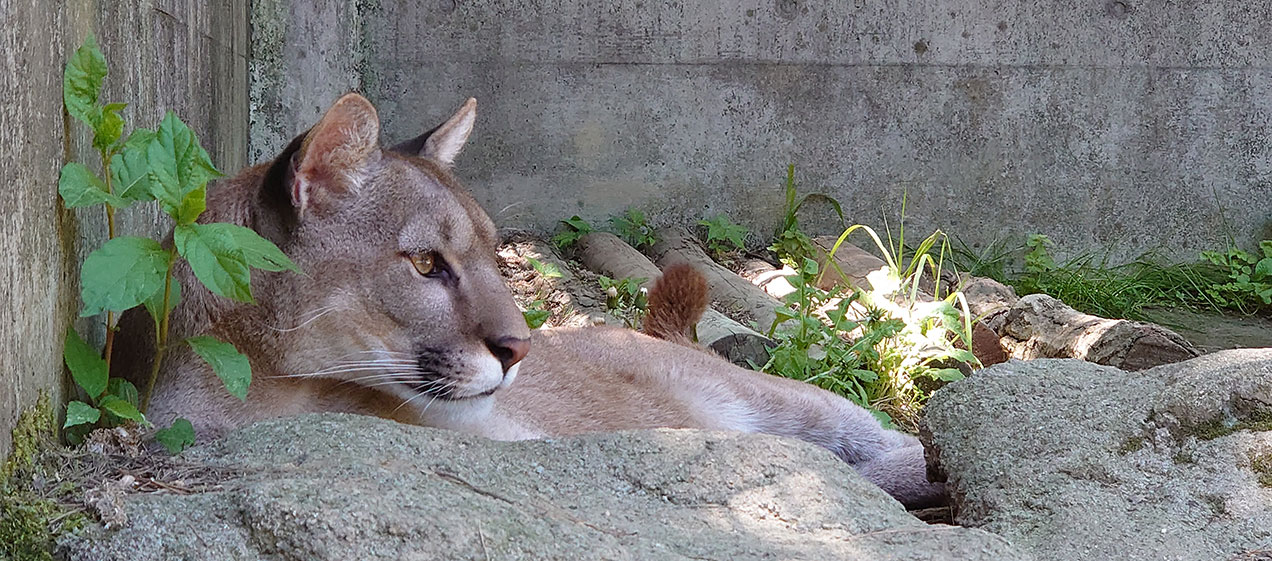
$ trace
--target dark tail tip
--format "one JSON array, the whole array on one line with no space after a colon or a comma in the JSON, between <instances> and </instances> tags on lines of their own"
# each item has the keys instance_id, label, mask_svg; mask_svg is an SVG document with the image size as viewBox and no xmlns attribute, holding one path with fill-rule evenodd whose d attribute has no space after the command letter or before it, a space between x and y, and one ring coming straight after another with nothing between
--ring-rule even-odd
<instances>
[{"instance_id":1,"label":"dark tail tip","mask_svg":"<svg viewBox=\"0 0 1272 561\"><path fill-rule=\"evenodd\" d=\"M648 294L648 312L643 322L643 330L646 334L672 342L696 347L694 328L709 305L708 286L705 276L688 264L676 264L667 267Z\"/></svg>"}]
</instances>

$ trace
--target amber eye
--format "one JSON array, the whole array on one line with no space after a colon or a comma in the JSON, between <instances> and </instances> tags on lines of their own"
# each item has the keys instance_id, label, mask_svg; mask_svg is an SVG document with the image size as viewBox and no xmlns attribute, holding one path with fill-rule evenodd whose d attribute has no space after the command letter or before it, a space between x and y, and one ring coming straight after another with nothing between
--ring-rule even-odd
<instances>
[{"instance_id":1,"label":"amber eye","mask_svg":"<svg viewBox=\"0 0 1272 561\"><path fill-rule=\"evenodd\" d=\"M409 257L413 265L419 274L426 276L431 274L435 271L436 263L435 253L429 253L411 254Z\"/></svg>"}]
</instances>

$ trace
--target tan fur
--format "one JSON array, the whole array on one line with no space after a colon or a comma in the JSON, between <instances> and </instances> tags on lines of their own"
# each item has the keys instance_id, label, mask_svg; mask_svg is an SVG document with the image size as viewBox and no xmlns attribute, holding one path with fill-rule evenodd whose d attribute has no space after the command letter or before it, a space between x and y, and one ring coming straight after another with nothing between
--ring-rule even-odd
<instances>
[{"instance_id":1,"label":"tan fur","mask_svg":"<svg viewBox=\"0 0 1272 561\"><path fill-rule=\"evenodd\" d=\"M495 258L496 235L492 222L447 171L472 127L475 103L470 101L442 127L389 151L378 146L378 119L367 100L352 94L341 99L307 135L296 140L275 162L250 168L213 189L203 221L227 221L251 227L277 243L306 274L253 272L256 307L217 299L197 284L187 267L176 269L185 297L174 313L171 341L206 333L232 342L250 358L255 376L245 403L230 396L207 366L182 344L170 346L148 416L161 426L179 414L190 419L204 439L259 419L308 412L335 411L376 415L506 440L635 428L672 427L762 432L799 438L827 448L909 505L939 501L942 487L926 482L921 448L913 437L882 429L866 410L811 385L750 371L693 348L688 329L707 303L700 277L691 270L671 269L650 296L654 307L651 331L680 345L617 327L529 331L498 273ZM143 311L124 316L115 360L128 371L147 372L153 326ZM421 276L410 263L411 252L433 252L449 270L447 275ZM520 359L528 336L529 354Z\"/></svg>"}]
</instances>

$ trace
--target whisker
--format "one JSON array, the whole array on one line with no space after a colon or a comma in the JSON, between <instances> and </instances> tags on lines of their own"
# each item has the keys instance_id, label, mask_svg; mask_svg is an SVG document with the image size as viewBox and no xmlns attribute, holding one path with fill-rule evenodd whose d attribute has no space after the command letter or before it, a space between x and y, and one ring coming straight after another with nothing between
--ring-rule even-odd
<instances>
[{"instance_id":1,"label":"whisker","mask_svg":"<svg viewBox=\"0 0 1272 561\"><path fill-rule=\"evenodd\" d=\"M280 333L291 332L301 329L312 323L323 316L340 308L338 305L330 305L313 310L308 314L312 314L310 318L304 320L299 324L293 327L287 328L282 328L270 325L266 325L266 327Z\"/></svg>"},{"instance_id":2,"label":"whisker","mask_svg":"<svg viewBox=\"0 0 1272 561\"><path fill-rule=\"evenodd\" d=\"M390 412L390 415L394 414L400 409L416 399L427 394L420 392L403 401L403 403L398 406ZM436 399L436 396L433 396L433 399ZM427 404L424 409L427 410ZM430 402L431 405L431 399Z\"/></svg>"},{"instance_id":3,"label":"whisker","mask_svg":"<svg viewBox=\"0 0 1272 561\"><path fill-rule=\"evenodd\" d=\"M441 396L436 393L428 393L420 392L404 401L391 412L390 414L394 413L421 396L426 395L431 395L430 399L420 411L421 414L427 411L433 402L437 401ZM454 380L448 380L438 388L444 390L457 384L458 382Z\"/></svg>"},{"instance_id":4,"label":"whisker","mask_svg":"<svg viewBox=\"0 0 1272 561\"><path fill-rule=\"evenodd\" d=\"M393 351L385 349L368 349L366 350L354 351L335 358L335 360L338 360L355 355L364 354L379 354L392 356L395 355L409 358L413 358L413 354L399 351Z\"/></svg>"},{"instance_id":5,"label":"whisker","mask_svg":"<svg viewBox=\"0 0 1272 561\"><path fill-rule=\"evenodd\" d=\"M384 363L382 364L368 364L343 366L336 366L312 372L288 374L272 376L276 378L305 378L326 376L344 373L374 371L381 371L393 367L408 367L414 365L411 363Z\"/></svg>"}]
</instances>

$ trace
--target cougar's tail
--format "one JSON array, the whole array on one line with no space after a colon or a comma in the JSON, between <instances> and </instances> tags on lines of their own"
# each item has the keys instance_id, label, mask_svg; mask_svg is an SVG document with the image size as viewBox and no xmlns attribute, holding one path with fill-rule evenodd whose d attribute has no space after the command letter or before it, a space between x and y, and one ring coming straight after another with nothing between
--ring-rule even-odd
<instances>
[{"instance_id":1,"label":"cougar's tail","mask_svg":"<svg viewBox=\"0 0 1272 561\"><path fill-rule=\"evenodd\" d=\"M682 345L697 348L695 326L709 304L708 287L704 276L688 264L676 264L667 267L648 295L648 312L643 321L642 331L649 335Z\"/></svg>"}]
</instances>

